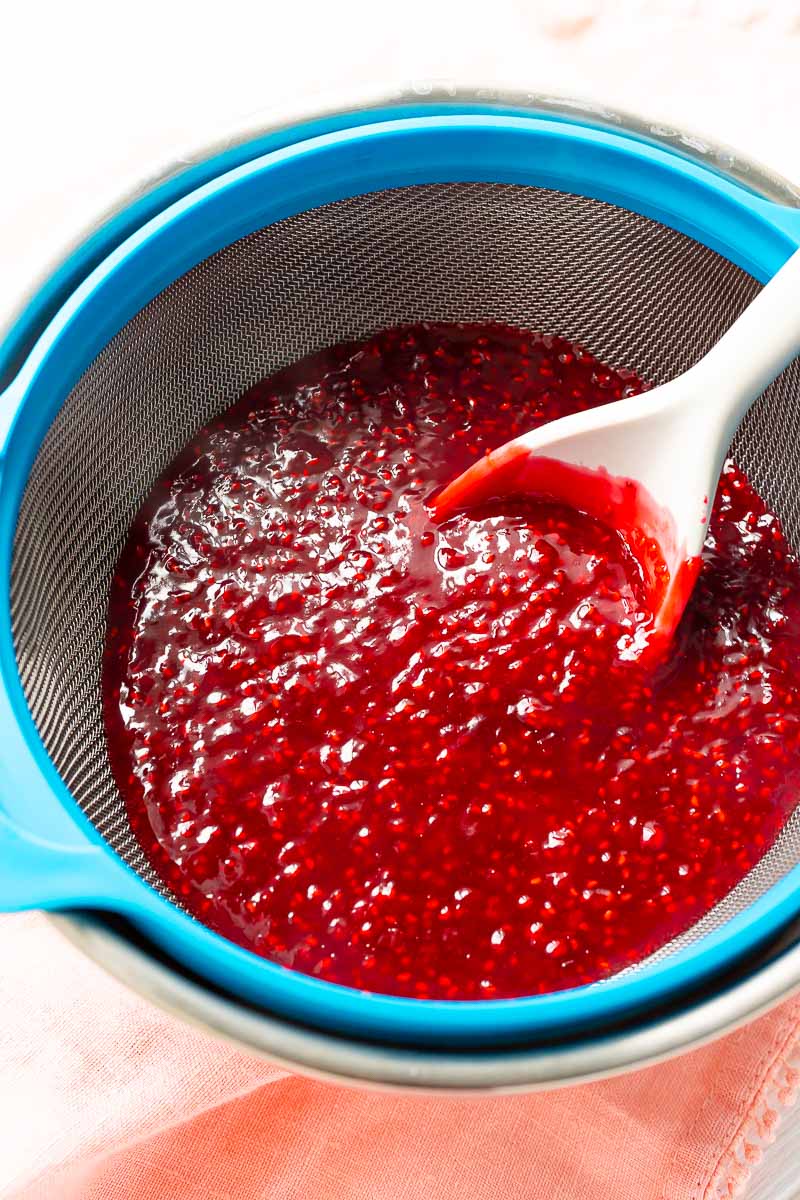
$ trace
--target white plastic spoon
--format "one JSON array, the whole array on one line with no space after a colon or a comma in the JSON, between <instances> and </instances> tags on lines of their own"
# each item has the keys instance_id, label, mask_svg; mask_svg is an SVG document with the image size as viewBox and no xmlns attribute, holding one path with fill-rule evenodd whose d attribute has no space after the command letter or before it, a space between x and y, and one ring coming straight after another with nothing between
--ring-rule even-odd
<instances>
[{"instance_id":1,"label":"white plastic spoon","mask_svg":"<svg viewBox=\"0 0 800 1200\"><path fill-rule=\"evenodd\" d=\"M456 512L506 495L541 494L581 510L617 528L643 566L652 588L653 630L661 640L670 638L681 616L696 578L710 510L721 470L733 433L747 410L767 386L800 351L800 254L797 250L709 352L684 374L648 392L562 418L502 445L471 466L433 500L433 517L441 522Z\"/></svg>"}]
</instances>

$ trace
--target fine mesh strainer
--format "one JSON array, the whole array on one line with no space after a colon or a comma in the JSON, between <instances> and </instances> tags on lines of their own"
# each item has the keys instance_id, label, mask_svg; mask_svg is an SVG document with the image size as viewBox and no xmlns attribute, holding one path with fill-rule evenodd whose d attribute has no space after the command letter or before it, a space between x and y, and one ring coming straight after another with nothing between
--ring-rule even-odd
<instances>
[{"instance_id":1,"label":"fine mesh strainer","mask_svg":"<svg viewBox=\"0 0 800 1200\"><path fill-rule=\"evenodd\" d=\"M800 818L790 820L772 851L730 895L692 929L646 962L609 981L543 996L483 1002L420 1001L360 993L285 970L227 942L189 917L160 889L131 832L107 762L101 709L100 674L108 584L131 519L156 478L195 431L262 377L329 344L419 319L504 322L564 334L610 362L660 383L687 368L708 349L800 242L800 216L693 162L625 135L538 117L451 114L374 123L302 141L219 176L148 222L99 265L56 314L0 403L0 908L93 906L122 912L178 962L252 1003L325 1028L409 1044L487 1045L594 1028L655 1005L724 969L800 911ZM737 436L734 453L800 548L800 503L796 490L800 449L800 372L796 361L760 399Z\"/></svg>"}]
</instances>

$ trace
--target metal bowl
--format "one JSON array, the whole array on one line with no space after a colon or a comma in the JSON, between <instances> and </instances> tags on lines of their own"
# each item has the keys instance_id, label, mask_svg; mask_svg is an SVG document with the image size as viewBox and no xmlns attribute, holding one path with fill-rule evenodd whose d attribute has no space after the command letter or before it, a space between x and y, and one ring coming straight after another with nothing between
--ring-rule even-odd
<instances>
[{"instance_id":1,"label":"metal bowl","mask_svg":"<svg viewBox=\"0 0 800 1200\"><path fill-rule=\"evenodd\" d=\"M800 930L792 931L731 974L648 1018L571 1042L471 1053L407 1049L322 1034L256 1009L218 991L163 957L119 920L97 914L64 914L49 918L81 950L143 996L180 1017L295 1070L345 1082L415 1089L498 1091L554 1087L634 1069L712 1039L759 1014L800 987ZM311 111L255 118L196 149L180 151L172 162L142 181L58 255L50 247L41 277L14 311L7 311L0 376L9 375L62 301L91 269L144 220L221 171L313 132L384 119L391 112L456 108L462 111L530 112L577 118L591 125L622 130L704 164L745 184L752 192L800 208L800 191L764 168L706 138L584 102L500 88L472 88L443 84L412 87L381 95L360 95L333 100Z\"/></svg>"}]
</instances>

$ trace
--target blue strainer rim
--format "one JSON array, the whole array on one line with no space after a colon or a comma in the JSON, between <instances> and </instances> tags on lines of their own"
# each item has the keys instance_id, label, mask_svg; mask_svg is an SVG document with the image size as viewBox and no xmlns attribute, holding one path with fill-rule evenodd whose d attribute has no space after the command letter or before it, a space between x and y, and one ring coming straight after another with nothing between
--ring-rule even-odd
<instances>
[{"instance_id":1,"label":"blue strainer rim","mask_svg":"<svg viewBox=\"0 0 800 1200\"><path fill-rule=\"evenodd\" d=\"M686 158L627 136L560 119L481 113L407 116L320 134L285 146L221 174L152 217L101 262L57 311L0 401L0 753L0 908L102 907L121 912L178 962L243 999L310 1024L389 1042L477 1046L570 1036L652 1007L718 973L768 939L800 911L800 867L794 868L746 909L694 943L629 975L555 993L504 1000L465 1002L419 1000L364 993L287 970L238 947L200 925L162 897L124 863L79 810L44 749L24 698L14 655L9 595L12 546L18 510L30 466L60 403L100 350L151 298L211 253L267 224L345 197L412 184L485 181L534 185L595 198L639 212L702 242L764 282L800 244L800 212L781 206Z\"/></svg>"}]
</instances>

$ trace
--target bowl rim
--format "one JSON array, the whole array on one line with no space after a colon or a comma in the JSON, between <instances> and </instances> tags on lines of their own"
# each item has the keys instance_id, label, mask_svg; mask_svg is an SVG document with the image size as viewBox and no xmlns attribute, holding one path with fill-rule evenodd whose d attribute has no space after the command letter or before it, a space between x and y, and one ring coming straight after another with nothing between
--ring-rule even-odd
<instances>
[{"instance_id":1,"label":"bowl rim","mask_svg":"<svg viewBox=\"0 0 800 1200\"><path fill-rule=\"evenodd\" d=\"M552 1090L628 1073L693 1050L743 1026L800 991L800 940L786 945L784 939L722 984L709 986L706 994L673 1007L657 1018L627 1023L615 1030L569 1043L469 1052L383 1045L312 1029L271 1013L258 1011L187 975L178 964L168 964L96 913L47 914L48 922L85 956L150 1003L204 1033L222 1039L296 1073L331 1083L393 1091L468 1094L497 1094Z\"/></svg>"}]
</instances>

